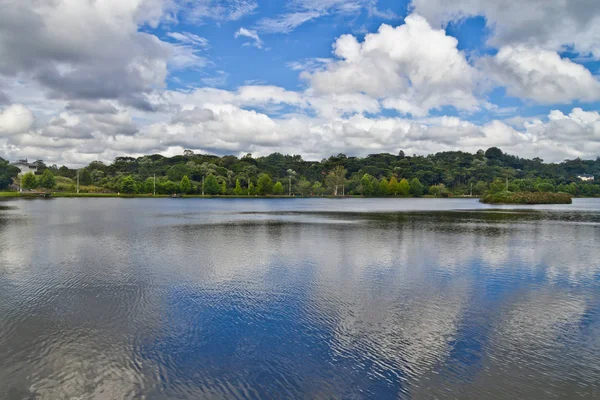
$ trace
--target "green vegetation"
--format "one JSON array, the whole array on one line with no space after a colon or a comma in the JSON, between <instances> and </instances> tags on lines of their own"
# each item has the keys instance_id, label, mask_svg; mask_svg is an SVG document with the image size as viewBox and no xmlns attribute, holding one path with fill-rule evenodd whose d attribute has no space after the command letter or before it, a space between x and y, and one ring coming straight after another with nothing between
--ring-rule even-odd
<instances>
[{"instance_id":1,"label":"green vegetation","mask_svg":"<svg viewBox=\"0 0 600 400\"><path fill-rule=\"evenodd\" d=\"M277 182L273 187L272 192L272 194L277 195L283 195L284 191L283 184L282 186L281 182Z\"/></svg>"},{"instance_id":2,"label":"green vegetation","mask_svg":"<svg viewBox=\"0 0 600 400\"><path fill-rule=\"evenodd\" d=\"M187 175L184 175L181 180L180 185L180 189L181 193L186 194L191 192L192 186L190 181Z\"/></svg>"},{"instance_id":3,"label":"green vegetation","mask_svg":"<svg viewBox=\"0 0 600 400\"><path fill-rule=\"evenodd\" d=\"M116 193L145 196L154 193L155 183L157 196L183 193L189 196L201 195L258 196L284 195L305 196L429 196L448 197L470 195L477 196L504 191L529 193L562 192L575 196L600 196L600 182L583 182L577 176L583 174L600 175L600 158L593 160L574 159L558 163L545 163L539 158L529 160L505 154L499 149L491 148L486 151L481 150L474 154L459 151L438 153L425 156L406 156L402 151L398 155L386 154L374 154L361 158L339 154L320 161L304 161L301 156L275 153L268 156L255 158L248 154L242 157L195 154L188 150L182 155L171 157L152 155L136 158L119 156L110 164L96 161L79 170L80 194L95 194ZM33 179L23 176L23 187L52 189L56 192L76 192L77 170L66 167L47 166L38 160L38 169ZM19 184L17 177L18 170L0 158L0 190L6 190L12 182Z\"/></svg>"},{"instance_id":4,"label":"green vegetation","mask_svg":"<svg viewBox=\"0 0 600 400\"><path fill-rule=\"evenodd\" d=\"M501 192L486 194L481 200L481 202L491 204L571 204L572 200L571 195L566 193L540 192L519 192L515 193L507 191L501 191Z\"/></svg>"},{"instance_id":5,"label":"green vegetation","mask_svg":"<svg viewBox=\"0 0 600 400\"><path fill-rule=\"evenodd\" d=\"M21 186L26 189L34 189L36 188L38 183L37 179L33 173L31 172L24 174L21 178Z\"/></svg>"},{"instance_id":6,"label":"green vegetation","mask_svg":"<svg viewBox=\"0 0 600 400\"><path fill-rule=\"evenodd\" d=\"M215 195L220 194L221 190L221 186L219 186L218 182L215 176L211 174L206 178L204 185L204 190L205 194L211 195Z\"/></svg>"},{"instance_id":7,"label":"green vegetation","mask_svg":"<svg viewBox=\"0 0 600 400\"><path fill-rule=\"evenodd\" d=\"M39 187L50 190L56 186L56 180L54 175L49 169L45 169L38 181L38 182Z\"/></svg>"}]
</instances>

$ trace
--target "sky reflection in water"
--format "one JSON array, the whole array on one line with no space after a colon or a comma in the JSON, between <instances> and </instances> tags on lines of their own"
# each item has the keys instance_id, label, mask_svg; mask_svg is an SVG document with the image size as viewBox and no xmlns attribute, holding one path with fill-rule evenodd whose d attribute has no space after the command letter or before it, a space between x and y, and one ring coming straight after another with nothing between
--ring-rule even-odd
<instances>
[{"instance_id":1,"label":"sky reflection in water","mask_svg":"<svg viewBox=\"0 0 600 400\"><path fill-rule=\"evenodd\" d=\"M472 200L241 200L56 199L49 201L5 201L0 211L0 364L0 399L114 398L432 398L593 398L600 394L600 200L577 200L573 206L541 207L532 210L493 210Z\"/></svg>"}]
</instances>

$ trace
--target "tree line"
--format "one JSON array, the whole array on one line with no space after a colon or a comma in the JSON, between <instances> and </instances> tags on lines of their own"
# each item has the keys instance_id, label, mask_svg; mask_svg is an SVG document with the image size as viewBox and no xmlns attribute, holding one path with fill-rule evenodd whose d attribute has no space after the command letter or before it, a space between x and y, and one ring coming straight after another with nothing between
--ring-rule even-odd
<instances>
[{"instance_id":1,"label":"tree line","mask_svg":"<svg viewBox=\"0 0 600 400\"><path fill-rule=\"evenodd\" d=\"M557 163L545 163L540 158L526 159L503 153L501 149L493 147L473 154L461 151L441 152L425 156L398 154L372 154L365 157L353 157L340 154L318 161L304 161L300 155L285 155L276 153L263 157L253 157L250 153L242 157L199 154L187 150L181 155L170 157L155 154L141 157L117 157L110 165L96 160L80 170L62 166L40 164L35 174L22 176L20 184L27 189L39 187L74 192L78 174L81 192L112 192L146 194L169 194L178 193L191 194L252 196L279 195L320 196L358 195L375 197L392 196L416 196L431 195L447 197L458 195L477 195L508 190L515 192L565 192L573 195L600 196L599 182L584 182L578 177L584 174L598 177L600 173L600 157L595 160L572 159ZM6 188L16 176L14 168L0 158L0 188Z\"/></svg>"}]
</instances>

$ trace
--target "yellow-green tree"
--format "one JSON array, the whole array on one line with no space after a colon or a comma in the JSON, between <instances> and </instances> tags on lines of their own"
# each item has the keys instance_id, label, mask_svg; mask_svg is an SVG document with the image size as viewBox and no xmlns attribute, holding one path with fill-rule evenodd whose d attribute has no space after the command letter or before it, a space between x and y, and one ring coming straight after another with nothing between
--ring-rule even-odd
<instances>
[{"instance_id":1,"label":"yellow-green tree","mask_svg":"<svg viewBox=\"0 0 600 400\"><path fill-rule=\"evenodd\" d=\"M384 177L382 177L379 183L379 195L382 196L387 196L389 193L389 184L386 178Z\"/></svg>"},{"instance_id":2,"label":"yellow-green tree","mask_svg":"<svg viewBox=\"0 0 600 400\"><path fill-rule=\"evenodd\" d=\"M410 193L410 185L407 179L405 178L403 178L398 184L398 194L402 195L403 196L408 196Z\"/></svg>"},{"instance_id":3,"label":"yellow-green tree","mask_svg":"<svg viewBox=\"0 0 600 400\"><path fill-rule=\"evenodd\" d=\"M240 179L236 179L236 185L234 189L234 193L238 196L242 195L243 193L243 188L242 190Z\"/></svg>"},{"instance_id":4,"label":"yellow-green tree","mask_svg":"<svg viewBox=\"0 0 600 400\"><path fill-rule=\"evenodd\" d=\"M21 178L21 186L24 188L29 189L33 189L37 187L37 180L35 176L32 172L31 172L24 174Z\"/></svg>"},{"instance_id":5,"label":"yellow-green tree","mask_svg":"<svg viewBox=\"0 0 600 400\"><path fill-rule=\"evenodd\" d=\"M398 193L398 182L395 176L392 176L388 184L388 190L390 194L397 195Z\"/></svg>"},{"instance_id":6,"label":"yellow-green tree","mask_svg":"<svg viewBox=\"0 0 600 400\"><path fill-rule=\"evenodd\" d=\"M277 195L281 195L284 193L284 189L282 184L280 183L282 182L276 182L274 186L273 187L273 194Z\"/></svg>"}]
</instances>

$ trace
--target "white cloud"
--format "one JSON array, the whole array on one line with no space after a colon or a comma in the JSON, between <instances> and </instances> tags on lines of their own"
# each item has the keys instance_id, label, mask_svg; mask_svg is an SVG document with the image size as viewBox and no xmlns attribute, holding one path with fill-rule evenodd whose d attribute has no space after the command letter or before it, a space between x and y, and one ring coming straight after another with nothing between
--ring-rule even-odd
<instances>
[{"instance_id":1,"label":"white cloud","mask_svg":"<svg viewBox=\"0 0 600 400\"><path fill-rule=\"evenodd\" d=\"M245 44L253 45L259 49L263 47L263 43L261 39L255 30L250 30L243 27L241 27L234 35L235 38L244 37L248 38L252 40L251 42L246 42Z\"/></svg>"},{"instance_id":2,"label":"white cloud","mask_svg":"<svg viewBox=\"0 0 600 400\"><path fill-rule=\"evenodd\" d=\"M216 75L210 77L202 78L202 82L208 86L215 87L220 86L224 86L227 82L227 80L229 76L229 74L224 71L216 71Z\"/></svg>"},{"instance_id":3,"label":"white cloud","mask_svg":"<svg viewBox=\"0 0 600 400\"><path fill-rule=\"evenodd\" d=\"M26 132L30 130L34 122L34 117L31 111L21 104L14 104L0 110L0 135L4 136L7 135L13 135Z\"/></svg>"},{"instance_id":4,"label":"white cloud","mask_svg":"<svg viewBox=\"0 0 600 400\"><path fill-rule=\"evenodd\" d=\"M539 48L533 48L522 46L503 46L495 56L484 59L482 63L483 69L498 82L507 88L510 95L534 100L544 104L569 103L574 100L591 101L600 99L600 82L584 67L558 55L555 51L544 50Z\"/></svg>"},{"instance_id":5,"label":"white cloud","mask_svg":"<svg viewBox=\"0 0 600 400\"><path fill-rule=\"evenodd\" d=\"M274 18L263 18L257 23L257 27L261 32L272 33L290 33L301 25L312 20L328 15L358 15L363 9L367 9L373 12L378 12L375 6L377 0L292 0L287 3L286 12ZM383 15L379 11L380 17Z\"/></svg>"},{"instance_id":6,"label":"white cloud","mask_svg":"<svg viewBox=\"0 0 600 400\"><path fill-rule=\"evenodd\" d=\"M591 53L598 58L600 54L600 2L592 0L481 0L412 0L412 9L427 18L435 27L451 21L457 21L474 16L484 16L488 27L492 30L490 44L498 47L504 45L523 44L556 50L560 50L572 45L576 51L586 54Z\"/></svg>"},{"instance_id":7,"label":"white cloud","mask_svg":"<svg viewBox=\"0 0 600 400\"><path fill-rule=\"evenodd\" d=\"M211 19L221 22L238 20L254 12L258 7L257 1L252 0L182 0L184 9L185 19L196 23Z\"/></svg>"},{"instance_id":8,"label":"white cloud","mask_svg":"<svg viewBox=\"0 0 600 400\"><path fill-rule=\"evenodd\" d=\"M197 46L203 48L209 47L209 43L208 39L204 38L192 33L188 32L169 32L165 35L179 42L183 43Z\"/></svg>"},{"instance_id":9,"label":"white cloud","mask_svg":"<svg viewBox=\"0 0 600 400\"><path fill-rule=\"evenodd\" d=\"M41 2L33 0L20 0L4 6L0 18L0 74L34 80L50 90L53 97L71 99L119 98L125 103L140 107L147 107L143 98L145 94L163 85L167 72L167 61L172 49L152 35L138 31L139 24L157 24L165 14L167 3L155 0L134 0L130 1L110 0L85 1L75 0L60 0L49 2Z\"/></svg>"},{"instance_id":10,"label":"white cloud","mask_svg":"<svg viewBox=\"0 0 600 400\"><path fill-rule=\"evenodd\" d=\"M394 28L388 25L382 25L377 33L367 35L363 43L359 43L353 35L343 35L335 42L334 51L339 60L329 64L324 70L311 73L305 71L303 75L317 93L363 93L375 98L384 99L384 105L402 112L420 116L426 115L430 109L438 108L445 105L452 105L459 109L474 110L478 108L478 101L473 94L475 87L476 70L469 65L464 56L457 48L457 40L445 34L444 30L435 30L421 17L415 14L406 17L405 24Z\"/></svg>"}]
</instances>

